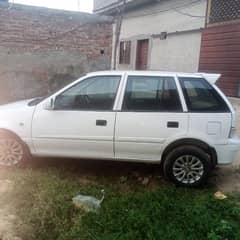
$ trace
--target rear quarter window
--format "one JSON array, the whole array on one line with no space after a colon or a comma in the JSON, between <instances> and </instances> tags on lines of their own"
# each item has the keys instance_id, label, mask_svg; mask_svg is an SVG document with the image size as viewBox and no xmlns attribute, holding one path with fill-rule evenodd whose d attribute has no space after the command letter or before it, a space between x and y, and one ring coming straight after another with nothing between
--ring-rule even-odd
<instances>
[{"instance_id":1,"label":"rear quarter window","mask_svg":"<svg viewBox=\"0 0 240 240\"><path fill-rule=\"evenodd\" d=\"M213 86L204 79L202 78L179 77L180 83L183 90L184 95L187 105L189 111L192 112L230 112L229 108L224 100L214 88Z\"/></svg>"}]
</instances>

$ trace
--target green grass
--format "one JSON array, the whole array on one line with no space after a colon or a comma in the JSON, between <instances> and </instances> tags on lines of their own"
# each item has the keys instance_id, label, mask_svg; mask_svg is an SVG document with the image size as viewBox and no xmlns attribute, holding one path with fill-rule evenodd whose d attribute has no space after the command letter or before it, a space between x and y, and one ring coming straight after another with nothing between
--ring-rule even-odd
<instances>
[{"instance_id":1,"label":"green grass","mask_svg":"<svg viewBox=\"0 0 240 240\"><path fill-rule=\"evenodd\" d=\"M8 174L8 178L13 179L16 183L14 191L8 197L8 203L12 203L17 210L17 214L23 222L17 228L24 240L91 240L95 239L102 240L195 240L240 240L240 207L238 203L239 197L233 196L223 201L215 200L213 196L214 190L210 189L198 190L177 188L169 184L160 184L150 188L139 185L132 181L123 184L101 177L95 182L83 185L79 176L66 169L46 168L30 170L16 170ZM106 197L99 212L86 214L72 206L72 198L78 194L89 194L99 197L102 187L106 192Z\"/></svg>"}]
</instances>

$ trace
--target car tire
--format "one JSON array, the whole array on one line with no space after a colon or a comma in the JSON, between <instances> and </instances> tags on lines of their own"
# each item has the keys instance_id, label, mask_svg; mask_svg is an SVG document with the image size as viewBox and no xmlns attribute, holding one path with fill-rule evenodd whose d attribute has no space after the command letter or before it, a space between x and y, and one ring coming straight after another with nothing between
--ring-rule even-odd
<instances>
[{"instance_id":1,"label":"car tire","mask_svg":"<svg viewBox=\"0 0 240 240\"><path fill-rule=\"evenodd\" d=\"M3 167L9 167L20 166L24 164L30 157L30 154L28 148L24 142L18 137L13 134L6 132L0 132L0 166Z\"/></svg>"},{"instance_id":2,"label":"car tire","mask_svg":"<svg viewBox=\"0 0 240 240\"><path fill-rule=\"evenodd\" d=\"M195 187L203 185L208 179L211 168L211 159L209 155L202 149L196 146L188 145L185 145L177 147L168 153L165 159L163 167L165 177L175 183L176 185L186 187Z\"/></svg>"}]
</instances>

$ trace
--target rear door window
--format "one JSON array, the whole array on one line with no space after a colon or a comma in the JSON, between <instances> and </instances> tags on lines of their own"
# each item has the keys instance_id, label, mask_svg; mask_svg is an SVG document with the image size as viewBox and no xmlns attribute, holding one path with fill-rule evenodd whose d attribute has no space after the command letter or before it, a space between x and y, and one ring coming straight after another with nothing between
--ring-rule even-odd
<instances>
[{"instance_id":1,"label":"rear door window","mask_svg":"<svg viewBox=\"0 0 240 240\"><path fill-rule=\"evenodd\" d=\"M226 103L212 85L202 78L179 77L179 78L187 104L188 110L192 112L228 112L230 111Z\"/></svg>"},{"instance_id":2,"label":"rear door window","mask_svg":"<svg viewBox=\"0 0 240 240\"><path fill-rule=\"evenodd\" d=\"M177 112L182 111L182 108L177 89L174 78L172 77L138 76L129 76L128 78L127 85L124 98L123 106L123 110L128 111L142 111L163 112Z\"/></svg>"}]
</instances>

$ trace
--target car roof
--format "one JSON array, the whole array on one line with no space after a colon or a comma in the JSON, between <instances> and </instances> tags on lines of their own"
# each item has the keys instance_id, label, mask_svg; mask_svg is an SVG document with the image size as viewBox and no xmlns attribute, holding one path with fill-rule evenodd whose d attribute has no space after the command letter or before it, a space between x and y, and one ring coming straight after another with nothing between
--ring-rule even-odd
<instances>
[{"instance_id":1,"label":"car roof","mask_svg":"<svg viewBox=\"0 0 240 240\"><path fill-rule=\"evenodd\" d=\"M195 73L177 72L158 71L121 71L112 70L108 71L102 71L94 72L87 74L88 76L95 75L93 76L100 75L122 75L124 74L142 76L160 76L158 75L167 76L171 76L176 77L174 76L181 77L202 78L203 78L207 79L210 83L214 84L221 76L221 74L211 73Z\"/></svg>"},{"instance_id":2,"label":"car roof","mask_svg":"<svg viewBox=\"0 0 240 240\"><path fill-rule=\"evenodd\" d=\"M134 75L167 75L171 76L182 75L189 75L196 76L196 74L192 73L184 73L176 72L158 71L126 71L111 70L109 71L99 71L90 73L87 75L105 75L103 74L112 75L110 74L119 75L125 74Z\"/></svg>"}]
</instances>

